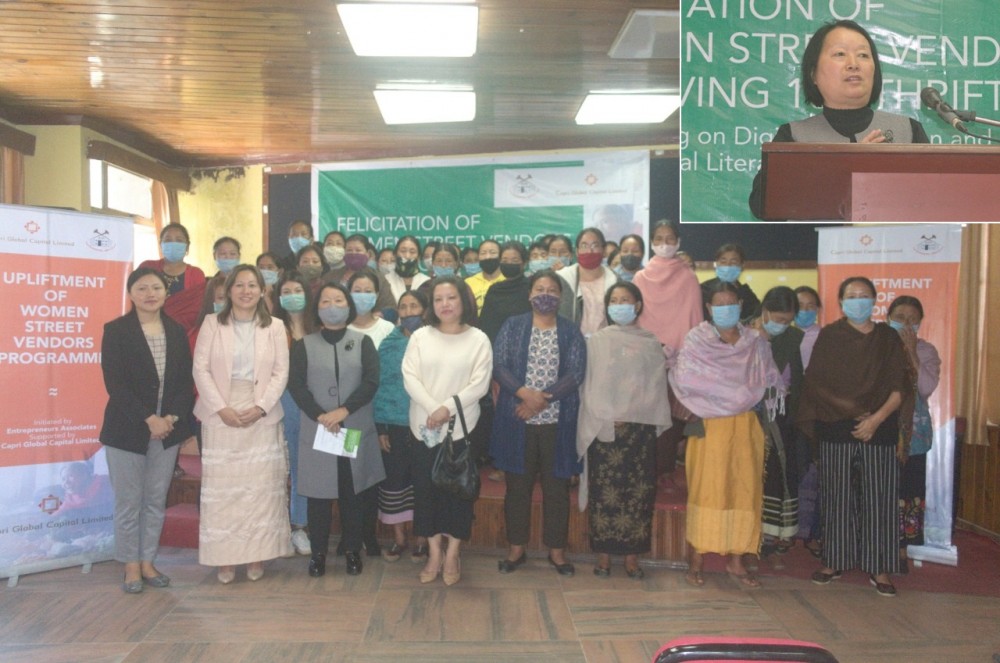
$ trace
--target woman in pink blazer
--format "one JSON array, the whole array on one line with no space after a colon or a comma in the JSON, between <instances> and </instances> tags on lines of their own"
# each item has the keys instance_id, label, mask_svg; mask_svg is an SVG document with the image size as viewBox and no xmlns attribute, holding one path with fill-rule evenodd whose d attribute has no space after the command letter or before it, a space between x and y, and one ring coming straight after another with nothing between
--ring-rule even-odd
<instances>
[{"instance_id":1,"label":"woman in pink blazer","mask_svg":"<svg viewBox=\"0 0 1000 663\"><path fill-rule=\"evenodd\" d=\"M288 469L280 424L284 413L279 401L287 383L289 356L284 325L274 324L263 300L264 280L255 266L237 265L225 281L226 302L220 312L205 317L195 348L193 373L199 396L194 411L202 423L203 436L199 560L202 564L219 567L218 580L225 585L235 580L235 565L248 563L247 578L257 581L263 574L263 561L290 554L286 485Z\"/></svg>"}]
</instances>

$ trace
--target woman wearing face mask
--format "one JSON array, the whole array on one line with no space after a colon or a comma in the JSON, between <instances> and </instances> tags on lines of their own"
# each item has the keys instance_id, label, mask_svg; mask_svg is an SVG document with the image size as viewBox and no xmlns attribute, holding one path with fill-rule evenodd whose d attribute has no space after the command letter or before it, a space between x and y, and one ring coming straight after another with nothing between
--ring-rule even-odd
<instances>
[{"instance_id":1,"label":"woman wearing face mask","mask_svg":"<svg viewBox=\"0 0 1000 663\"><path fill-rule=\"evenodd\" d=\"M461 250L461 260L462 264L461 271L463 276L467 278L475 275L481 273L482 269L478 261L478 247L467 247Z\"/></svg>"},{"instance_id":2,"label":"woman wearing face mask","mask_svg":"<svg viewBox=\"0 0 1000 663\"><path fill-rule=\"evenodd\" d=\"M189 332L195 325L206 282L206 276L200 268L184 263L190 247L190 237L186 228L177 222L165 225L160 234L160 247L162 259L144 261L138 268L151 268L163 274L167 281L167 299L162 311Z\"/></svg>"},{"instance_id":3,"label":"woman wearing face mask","mask_svg":"<svg viewBox=\"0 0 1000 663\"><path fill-rule=\"evenodd\" d=\"M395 265L393 272L385 275L393 300L398 302L399 298L407 291L417 289L431 278L419 271L421 251L420 243L415 237L407 235L399 239L394 247Z\"/></svg>"},{"instance_id":4,"label":"woman wearing face mask","mask_svg":"<svg viewBox=\"0 0 1000 663\"><path fill-rule=\"evenodd\" d=\"M645 243L641 237L637 235L631 234L621 238L621 243L618 251L619 263L614 269L620 280L627 282L632 282L635 276L643 267L642 262L645 252Z\"/></svg>"},{"instance_id":5,"label":"woman wearing face mask","mask_svg":"<svg viewBox=\"0 0 1000 663\"><path fill-rule=\"evenodd\" d=\"M477 256L479 272L466 278L466 282L474 294L477 306L477 312L481 314L486 293L495 284L503 281L504 277L500 270L500 244L493 239L485 239L479 246Z\"/></svg>"},{"instance_id":6,"label":"woman wearing face mask","mask_svg":"<svg viewBox=\"0 0 1000 663\"><path fill-rule=\"evenodd\" d=\"M431 277L433 276L433 272L432 268L434 255L442 243L435 240L427 243L423 248L421 255L420 269L425 274Z\"/></svg>"},{"instance_id":7,"label":"woman wearing face mask","mask_svg":"<svg viewBox=\"0 0 1000 663\"><path fill-rule=\"evenodd\" d=\"M664 405L667 401L667 368L663 348L654 334L640 327L637 322L645 312L642 292L633 283L618 283L605 294L609 325L587 339L587 370L584 382L576 445L579 456L587 459L586 473L581 483L579 508L588 510L591 549L599 555L593 573L601 578L611 575L611 555L624 555L626 576L639 580L645 575L638 563L638 555L650 552L656 490L656 441L659 433L671 426L670 411ZM621 389L608 389L608 384L621 385Z\"/></svg>"},{"instance_id":8,"label":"woman wearing face mask","mask_svg":"<svg viewBox=\"0 0 1000 663\"><path fill-rule=\"evenodd\" d=\"M271 252L264 252L257 257L255 263L265 282L264 299L269 311L273 313L275 300L275 285L277 284L282 272L279 266L279 259L277 255Z\"/></svg>"},{"instance_id":9,"label":"woman wearing face mask","mask_svg":"<svg viewBox=\"0 0 1000 663\"><path fill-rule=\"evenodd\" d=\"M432 278L459 277L457 276L459 266L460 252L456 245L442 242L433 252L432 273ZM478 309L473 292L466 282L462 279L461 293L472 318L471 322L472 326L478 326ZM418 290L428 297L434 280L421 284Z\"/></svg>"},{"instance_id":10,"label":"woman wearing face mask","mask_svg":"<svg viewBox=\"0 0 1000 663\"><path fill-rule=\"evenodd\" d=\"M504 322L509 318L532 310L529 300L530 285L523 272L528 254L522 243L515 241L508 241L501 246L499 268L504 278L502 282L497 283L488 290L484 298L482 315L479 321L480 328L486 333L491 342L494 342Z\"/></svg>"},{"instance_id":11,"label":"woman wearing face mask","mask_svg":"<svg viewBox=\"0 0 1000 663\"><path fill-rule=\"evenodd\" d=\"M765 539L765 548L782 554L792 547L798 528L798 490L799 478L796 442L795 415L803 374L800 346L803 335L802 331L791 326L798 312L798 300L793 290L784 285L768 290L762 302L760 318L755 325L770 343L773 358L782 378L786 392L785 411L777 413L773 421L765 421L765 434L767 447L764 486L763 534Z\"/></svg>"},{"instance_id":12,"label":"woman wearing face mask","mask_svg":"<svg viewBox=\"0 0 1000 663\"><path fill-rule=\"evenodd\" d=\"M655 334L669 356L673 356L680 348L688 332L705 319L701 291L695 275L676 255L680 246L680 224L663 219L654 224L652 239L652 256L646 266L636 274L632 281L642 294L644 302L643 315L638 318L638 326ZM673 420L673 425L663 432L657 442L657 474L669 477L675 472L679 445L683 438L685 422L679 418Z\"/></svg>"},{"instance_id":13,"label":"woman wearing face mask","mask_svg":"<svg viewBox=\"0 0 1000 663\"><path fill-rule=\"evenodd\" d=\"M296 553L303 555L311 555L311 545L305 528L308 522L306 498L298 492L298 458L300 422L300 410L287 387L280 398L285 415L282 422L288 453L290 481L290 504L291 544ZM277 297L272 315L284 322L289 347L314 331L313 319L309 312L311 308L311 294L307 282L297 271L288 271L279 281L275 290Z\"/></svg>"},{"instance_id":14,"label":"woman wearing face mask","mask_svg":"<svg viewBox=\"0 0 1000 663\"><path fill-rule=\"evenodd\" d=\"M331 270L340 270L344 268L344 262L346 238L341 232L335 230L327 233L324 238L323 247L323 254Z\"/></svg>"},{"instance_id":15,"label":"woman wearing face mask","mask_svg":"<svg viewBox=\"0 0 1000 663\"><path fill-rule=\"evenodd\" d=\"M284 269L295 269L297 263L296 258L298 253L304 248L314 243L314 239L312 226L308 222L299 220L294 222L289 226L288 239L288 244L290 249L290 253L277 263Z\"/></svg>"},{"instance_id":16,"label":"woman wearing face mask","mask_svg":"<svg viewBox=\"0 0 1000 663\"><path fill-rule=\"evenodd\" d=\"M296 258L297 270L309 286L311 293L315 296L322 285L324 281L324 276L328 270L328 265L322 251L316 244L311 244L301 249Z\"/></svg>"},{"instance_id":17,"label":"woman wearing face mask","mask_svg":"<svg viewBox=\"0 0 1000 663\"><path fill-rule=\"evenodd\" d=\"M573 265L575 261L574 259L571 240L567 237L563 235L555 235L550 238L547 244L547 251L548 257L552 259L552 263L550 267L557 272L562 269Z\"/></svg>"},{"instance_id":18,"label":"woman wearing face mask","mask_svg":"<svg viewBox=\"0 0 1000 663\"><path fill-rule=\"evenodd\" d=\"M822 307L821 301L818 292L809 286L800 286L794 290L800 306L795 318L795 324L803 333L803 339L800 348L804 369L808 367L812 351L821 328L818 322Z\"/></svg>"},{"instance_id":19,"label":"woman wearing face mask","mask_svg":"<svg viewBox=\"0 0 1000 663\"><path fill-rule=\"evenodd\" d=\"M801 430L796 430L796 455L799 477L798 497L799 525L799 537L803 539L805 546L814 557L820 558L822 536L820 526L817 460L813 443ZM794 290L799 304L799 310L795 318L795 326L803 332L803 338L800 344L800 352L804 372L808 367L813 348L822 326L818 322L822 307L820 296L816 290L808 286L800 286Z\"/></svg>"},{"instance_id":20,"label":"woman wearing face mask","mask_svg":"<svg viewBox=\"0 0 1000 663\"><path fill-rule=\"evenodd\" d=\"M926 459L933 440L933 428L928 403L940 380L941 359L935 347L917 336L924 314L922 304L916 297L901 296L894 299L888 310L888 324L899 333L913 372L916 376L913 434L908 456L901 472L899 501L901 512L900 555L903 570L908 570L906 566L906 549L908 545L919 546L924 544L924 523L926 480Z\"/></svg>"},{"instance_id":21,"label":"woman wearing face mask","mask_svg":"<svg viewBox=\"0 0 1000 663\"><path fill-rule=\"evenodd\" d=\"M226 304L218 314L207 316L200 331L194 355L193 377L199 394L194 411L202 423L203 446L199 549L199 562L218 567L218 581L226 585L235 579L235 565L248 563L247 578L253 581L263 577L263 561L291 553L286 491L288 472L280 423L284 413L279 401L288 379L288 347L284 327L274 322L262 300L263 280L254 266L241 264L232 270L226 281Z\"/></svg>"},{"instance_id":22,"label":"woman wearing face mask","mask_svg":"<svg viewBox=\"0 0 1000 663\"><path fill-rule=\"evenodd\" d=\"M579 406L579 390L586 368L586 347L579 329L569 321L557 316L562 283L553 270L544 270L529 277L529 297L532 313L512 317L503 324L493 347L493 374L500 387L489 450L495 467L505 472L507 488L504 507L506 532L510 545L507 558L498 563L500 573L512 572L526 561L525 545L529 542L531 505L536 476L540 475L543 499L543 545L549 548L548 561L560 575L574 575L574 567L566 560L565 551L568 536L570 479L582 470L576 454L576 429Z\"/></svg>"},{"instance_id":23,"label":"woman wearing face mask","mask_svg":"<svg viewBox=\"0 0 1000 663\"><path fill-rule=\"evenodd\" d=\"M349 287L350 280L357 274L364 272L370 273L378 282L378 286L375 291L376 301L372 311L372 315L380 315L382 310L394 308L396 301L386 280L382 275L369 265L370 253L370 243L364 235L355 234L348 237L345 244L345 252L343 258L343 266L335 269L331 268L324 277L324 282L336 282Z\"/></svg>"},{"instance_id":24,"label":"woman wearing face mask","mask_svg":"<svg viewBox=\"0 0 1000 663\"><path fill-rule=\"evenodd\" d=\"M739 278L742 273L745 260L743 248L736 244L728 243L718 249L715 259L715 277L701 284L703 298L703 302L707 305L714 286L720 281L733 284L737 289L742 305L739 321L743 324L747 324L757 317L760 304L759 300L749 285L740 282Z\"/></svg>"},{"instance_id":25,"label":"woman wearing face mask","mask_svg":"<svg viewBox=\"0 0 1000 663\"><path fill-rule=\"evenodd\" d=\"M549 258L545 242L538 239L538 241L532 242L528 249L529 257L528 264L525 273L528 276L536 272L553 268L553 259Z\"/></svg>"},{"instance_id":26,"label":"woman wearing face mask","mask_svg":"<svg viewBox=\"0 0 1000 663\"><path fill-rule=\"evenodd\" d=\"M606 312L604 308L604 295L619 279L613 270L601 264L604 253L605 239L601 231L595 228L586 228L578 234L576 241L577 264L562 268L556 272L564 282L559 314L578 324L583 334L587 336L606 326Z\"/></svg>"},{"instance_id":27,"label":"woman wearing face mask","mask_svg":"<svg viewBox=\"0 0 1000 663\"><path fill-rule=\"evenodd\" d=\"M427 304L426 298L421 293L411 291L403 294L398 301L399 325L378 347L380 371L379 387L374 400L374 414L386 475L378 490L379 521L393 528L394 541L391 546L382 550L382 558L389 562L398 561L407 547L406 524L412 522L414 505L413 478L415 463L414 445L421 443L410 435L408 415L410 399L403 386L402 362L411 334L422 326ZM425 537L415 536L414 546L410 554L412 563L425 562L428 552Z\"/></svg>"},{"instance_id":28,"label":"woman wearing face mask","mask_svg":"<svg viewBox=\"0 0 1000 663\"><path fill-rule=\"evenodd\" d=\"M378 252L377 263L377 268L380 274L385 277L395 271L396 260L393 248L385 247Z\"/></svg>"},{"instance_id":29,"label":"woman wearing face mask","mask_svg":"<svg viewBox=\"0 0 1000 663\"><path fill-rule=\"evenodd\" d=\"M307 497L308 522L312 555L308 569L309 576L318 577L325 574L334 499L338 502L347 575L358 575L364 570L360 552L364 540L364 515L376 501L375 485L385 478L371 402L378 387L379 373L378 354L372 339L347 327L356 318L356 307L348 290L338 283L327 283L319 290L312 313L317 331L296 342L291 351L289 389L301 411L299 442L299 492ZM318 425L337 434L342 428L359 431L361 435L356 458L334 455L313 448Z\"/></svg>"},{"instance_id":30,"label":"woman wearing face mask","mask_svg":"<svg viewBox=\"0 0 1000 663\"><path fill-rule=\"evenodd\" d=\"M227 277L240 262L241 256L241 245L236 239L227 236L217 239L213 246L213 258L219 273Z\"/></svg>"},{"instance_id":31,"label":"woman wearing face mask","mask_svg":"<svg viewBox=\"0 0 1000 663\"><path fill-rule=\"evenodd\" d=\"M781 408L784 389L782 378L775 365L768 342L754 330L739 324L740 302L737 286L728 282L714 283L706 309L711 321L702 322L689 332L668 375L670 385L678 401L701 420L689 425L685 467L688 486L686 536L690 549L690 560L686 580L693 586L703 586L703 559L706 552L727 556L726 572L745 588L760 587L758 579L747 571L742 558L744 554L756 555L760 549L763 496L764 436L755 408L764 407L770 414Z\"/></svg>"},{"instance_id":32,"label":"woman wearing face mask","mask_svg":"<svg viewBox=\"0 0 1000 663\"><path fill-rule=\"evenodd\" d=\"M377 350L381 343L396 328L393 324L381 318L375 316L377 302L380 297L381 287L380 280L377 274L366 268L352 275L347 285L356 308L357 314L349 329L360 332L371 338Z\"/></svg>"},{"instance_id":33,"label":"woman wearing face mask","mask_svg":"<svg viewBox=\"0 0 1000 663\"><path fill-rule=\"evenodd\" d=\"M865 277L849 277L840 286L837 297L845 317L821 329L807 369L797 417L798 426L819 442L820 499L823 535L823 567L812 575L813 583L826 584L840 577L843 571L860 567L880 595L894 596L896 591L889 576L900 571L898 486L899 462L908 456L914 409L914 378L902 340L890 326L871 320L877 293L873 283Z\"/></svg>"}]
</instances>

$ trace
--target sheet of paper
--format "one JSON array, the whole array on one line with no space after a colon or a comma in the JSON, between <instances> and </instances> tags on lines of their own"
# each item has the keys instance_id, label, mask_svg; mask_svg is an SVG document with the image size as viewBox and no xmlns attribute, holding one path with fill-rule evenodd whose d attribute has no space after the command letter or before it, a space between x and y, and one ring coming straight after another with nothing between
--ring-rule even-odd
<instances>
[{"instance_id":1,"label":"sheet of paper","mask_svg":"<svg viewBox=\"0 0 1000 663\"><path fill-rule=\"evenodd\" d=\"M356 458L360 440L360 431L341 427L337 433L332 433L322 426L317 426L316 435L314 439L313 448L318 451L335 455Z\"/></svg>"}]
</instances>

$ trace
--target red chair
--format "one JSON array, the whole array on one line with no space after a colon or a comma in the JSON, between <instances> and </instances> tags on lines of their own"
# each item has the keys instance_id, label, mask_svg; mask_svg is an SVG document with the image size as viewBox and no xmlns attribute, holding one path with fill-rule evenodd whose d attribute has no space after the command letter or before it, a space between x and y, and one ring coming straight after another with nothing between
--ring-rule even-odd
<instances>
[{"instance_id":1,"label":"red chair","mask_svg":"<svg viewBox=\"0 0 1000 663\"><path fill-rule=\"evenodd\" d=\"M680 663L718 661L735 662L748 662L837 663L837 659L827 650L818 644L788 639L690 636L675 639L665 644L653 658L653 663Z\"/></svg>"}]
</instances>

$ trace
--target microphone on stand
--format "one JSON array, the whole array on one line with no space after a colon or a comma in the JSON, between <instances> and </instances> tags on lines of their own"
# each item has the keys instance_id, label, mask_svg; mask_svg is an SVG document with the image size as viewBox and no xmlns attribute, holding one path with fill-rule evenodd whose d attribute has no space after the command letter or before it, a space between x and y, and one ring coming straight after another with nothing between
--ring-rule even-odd
<instances>
[{"instance_id":1,"label":"microphone on stand","mask_svg":"<svg viewBox=\"0 0 1000 663\"><path fill-rule=\"evenodd\" d=\"M921 99L924 104L934 111L947 123L951 125L957 130L963 133L969 133L962 119L950 105L943 100L938 90L932 87L926 87L921 92Z\"/></svg>"}]
</instances>

